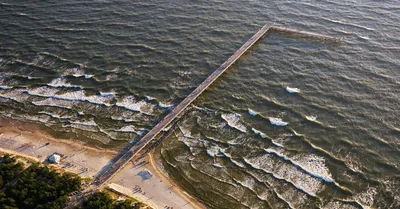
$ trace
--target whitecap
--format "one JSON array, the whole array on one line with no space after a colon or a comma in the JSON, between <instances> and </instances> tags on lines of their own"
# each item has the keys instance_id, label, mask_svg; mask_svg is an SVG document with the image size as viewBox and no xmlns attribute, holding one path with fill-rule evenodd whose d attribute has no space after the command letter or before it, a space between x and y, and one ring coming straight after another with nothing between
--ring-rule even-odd
<instances>
[{"instance_id":1,"label":"whitecap","mask_svg":"<svg viewBox=\"0 0 400 209\"><path fill-rule=\"evenodd\" d=\"M214 157L219 155L220 151L220 147L218 146L211 146L209 147L208 147L206 151L209 156Z\"/></svg>"},{"instance_id":2,"label":"whitecap","mask_svg":"<svg viewBox=\"0 0 400 209\"><path fill-rule=\"evenodd\" d=\"M262 132L254 128L250 129L256 134L261 136L263 138L267 138L266 134L265 134Z\"/></svg>"},{"instance_id":3,"label":"whitecap","mask_svg":"<svg viewBox=\"0 0 400 209\"><path fill-rule=\"evenodd\" d=\"M69 121L70 124L72 124L86 126L97 126L97 122L96 124L93 120L88 120L90 121L84 120L86 121Z\"/></svg>"},{"instance_id":4,"label":"whitecap","mask_svg":"<svg viewBox=\"0 0 400 209\"><path fill-rule=\"evenodd\" d=\"M253 109L248 109L248 113L253 116L256 116L258 113L252 110Z\"/></svg>"},{"instance_id":5,"label":"whitecap","mask_svg":"<svg viewBox=\"0 0 400 209\"><path fill-rule=\"evenodd\" d=\"M91 78L95 75L85 75L87 74L84 75L85 79L87 79Z\"/></svg>"},{"instance_id":6,"label":"whitecap","mask_svg":"<svg viewBox=\"0 0 400 209\"><path fill-rule=\"evenodd\" d=\"M284 122L281 118L276 118L270 117L269 119L271 124L273 125L280 126L284 126L288 125L288 122Z\"/></svg>"},{"instance_id":7,"label":"whitecap","mask_svg":"<svg viewBox=\"0 0 400 209\"><path fill-rule=\"evenodd\" d=\"M167 104L159 102L158 106L162 108L170 108L174 106L173 104Z\"/></svg>"},{"instance_id":8,"label":"whitecap","mask_svg":"<svg viewBox=\"0 0 400 209\"><path fill-rule=\"evenodd\" d=\"M151 101L155 100L155 98L150 96L145 96L147 101Z\"/></svg>"},{"instance_id":9,"label":"whitecap","mask_svg":"<svg viewBox=\"0 0 400 209\"><path fill-rule=\"evenodd\" d=\"M223 114L221 115L222 119L224 119L230 127L234 128L240 131L245 133L247 132L247 128L246 127L244 124L240 122L240 115L238 114L233 113L229 113L227 114Z\"/></svg>"},{"instance_id":10,"label":"whitecap","mask_svg":"<svg viewBox=\"0 0 400 209\"><path fill-rule=\"evenodd\" d=\"M96 95L86 96L83 90L78 90L80 91L67 92L63 94L59 94L52 96L57 99L58 99L74 101L85 101L91 103L103 105L107 106L111 106L110 101L111 103L112 98L108 97L103 97L99 95Z\"/></svg>"},{"instance_id":11,"label":"whitecap","mask_svg":"<svg viewBox=\"0 0 400 209\"><path fill-rule=\"evenodd\" d=\"M317 116L305 116L307 120L315 122L317 121L316 118L317 120Z\"/></svg>"},{"instance_id":12,"label":"whitecap","mask_svg":"<svg viewBox=\"0 0 400 209\"><path fill-rule=\"evenodd\" d=\"M0 90L7 90L11 88L12 87L1 85L0 86Z\"/></svg>"},{"instance_id":13,"label":"whitecap","mask_svg":"<svg viewBox=\"0 0 400 209\"><path fill-rule=\"evenodd\" d=\"M318 193L324 189L324 186L320 180L306 173L302 172L294 166L287 163L283 161L279 161L274 159L273 155L269 154L265 154L265 155L257 157L249 158L251 159L244 158L244 161L250 165L255 168L263 171L272 175L278 179L284 180L292 184L295 188L308 194L314 197L316 197Z\"/></svg>"},{"instance_id":14,"label":"whitecap","mask_svg":"<svg viewBox=\"0 0 400 209\"><path fill-rule=\"evenodd\" d=\"M133 125L127 125L129 126L125 126L119 129L113 131L117 132L132 133L137 133L135 134L142 136L145 130L146 129L139 129L137 128Z\"/></svg>"},{"instance_id":15,"label":"whitecap","mask_svg":"<svg viewBox=\"0 0 400 209\"><path fill-rule=\"evenodd\" d=\"M73 85L67 82L65 78L63 78L59 77L59 78L54 79L49 83L46 85L53 87L57 87L55 88L59 87L72 88L76 88L80 86Z\"/></svg>"},{"instance_id":16,"label":"whitecap","mask_svg":"<svg viewBox=\"0 0 400 209\"><path fill-rule=\"evenodd\" d=\"M290 93L299 93L300 91L300 89L296 88L286 87L286 91Z\"/></svg>"},{"instance_id":17,"label":"whitecap","mask_svg":"<svg viewBox=\"0 0 400 209\"><path fill-rule=\"evenodd\" d=\"M40 114L44 114L49 116L53 118L60 119L70 119L73 117L69 116L63 116L56 114L44 111L37 112Z\"/></svg>"},{"instance_id":18,"label":"whitecap","mask_svg":"<svg viewBox=\"0 0 400 209\"><path fill-rule=\"evenodd\" d=\"M219 168L223 168L224 166L219 163L214 163L213 166Z\"/></svg>"},{"instance_id":19,"label":"whitecap","mask_svg":"<svg viewBox=\"0 0 400 209\"><path fill-rule=\"evenodd\" d=\"M100 90L100 96L105 97L114 97L116 93L112 91L113 92L101 92Z\"/></svg>"},{"instance_id":20,"label":"whitecap","mask_svg":"<svg viewBox=\"0 0 400 209\"><path fill-rule=\"evenodd\" d=\"M146 114L151 115L153 111L153 106L143 100L141 101L136 101L134 97L133 96L129 96L119 101L117 101L116 106L123 107L123 108L137 112L140 112Z\"/></svg>"},{"instance_id":21,"label":"whitecap","mask_svg":"<svg viewBox=\"0 0 400 209\"><path fill-rule=\"evenodd\" d=\"M309 174L315 177L323 180L326 182L334 182L331 174L327 166L326 167L325 159L319 156L311 154L302 154L296 155L293 157L289 157L284 154L284 149L279 149L269 148L264 150L268 153L273 153L282 158L288 161L289 161L294 165L300 168Z\"/></svg>"}]
</instances>

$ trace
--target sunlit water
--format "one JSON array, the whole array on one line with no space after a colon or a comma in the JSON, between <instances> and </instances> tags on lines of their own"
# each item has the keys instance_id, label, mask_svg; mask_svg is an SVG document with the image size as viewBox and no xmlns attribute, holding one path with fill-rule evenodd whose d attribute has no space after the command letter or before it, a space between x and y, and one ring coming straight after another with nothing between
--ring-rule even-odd
<instances>
[{"instance_id":1,"label":"sunlit water","mask_svg":"<svg viewBox=\"0 0 400 209\"><path fill-rule=\"evenodd\" d=\"M196 107L187 113L173 134L159 146L158 151L166 172L191 194L211 208L400 208L400 86L400 1L219 1L188 1L184 0L166 1L86 1L38 2L1 0L0 6L0 113L2 118L10 118L42 124L58 132L73 134L109 145L139 137L223 62L267 21L287 27L321 33L344 38L342 44L330 44L273 34L262 40L232 67L195 102Z\"/></svg>"}]
</instances>

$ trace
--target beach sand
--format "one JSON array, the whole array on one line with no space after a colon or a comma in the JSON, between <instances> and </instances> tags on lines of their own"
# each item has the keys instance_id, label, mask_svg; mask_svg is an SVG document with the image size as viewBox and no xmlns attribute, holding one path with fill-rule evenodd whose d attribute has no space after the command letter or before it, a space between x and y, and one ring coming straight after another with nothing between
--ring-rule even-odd
<instances>
[{"instance_id":1,"label":"beach sand","mask_svg":"<svg viewBox=\"0 0 400 209\"><path fill-rule=\"evenodd\" d=\"M93 178L102 168L108 164L113 157L117 154L118 150L103 149L87 146L77 140L73 140L55 139L33 125L27 124L12 120L0 120L0 152L21 156L32 161L45 162L48 156L54 153L59 153L62 157L61 162L55 166L63 170L75 173L84 178ZM206 208L205 207L178 188L174 183L166 178L158 169L150 152L136 165L130 163L117 174L110 182L109 189L126 196L130 196L149 205L155 209L167 206L175 208L192 209Z\"/></svg>"}]
</instances>

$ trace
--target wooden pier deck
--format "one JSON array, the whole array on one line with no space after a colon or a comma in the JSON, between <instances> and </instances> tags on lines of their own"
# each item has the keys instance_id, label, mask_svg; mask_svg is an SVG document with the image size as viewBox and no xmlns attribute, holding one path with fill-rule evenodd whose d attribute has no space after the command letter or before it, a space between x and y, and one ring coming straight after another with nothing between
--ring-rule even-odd
<instances>
[{"instance_id":1,"label":"wooden pier deck","mask_svg":"<svg viewBox=\"0 0 400 209\"><path fill-rule=\"evenodd\" d=\"M299 37L308 38L312 38L320 40L328 41L333 42L340 42L341 40L340 38L328 35L318 33L294 29L293 29L275 25L270 28L271 32L279 33L284 34L294 35Z\"/></svg>"},{"instance_id":2,"label":"wooden pier deck","mask_svg":"<svg viewBox=\"0 0 400 209\"><path fill-rule=\"evenodd\" d=\"M119 156L103 173L99 175L95 178L94 183L97 186L101 186L108 181L121 169L150 143L156 136L176 118L204 91L220 76L238 59L250 48L259 40L266 35L270 28L271 28L272 24L266 24L256 33L249 39L230 57L217 69L208 77L192 92L180 103L164 118L155 126L137 143L133 145L130 148L122 150Z\"/></svg>"}]
</instances>

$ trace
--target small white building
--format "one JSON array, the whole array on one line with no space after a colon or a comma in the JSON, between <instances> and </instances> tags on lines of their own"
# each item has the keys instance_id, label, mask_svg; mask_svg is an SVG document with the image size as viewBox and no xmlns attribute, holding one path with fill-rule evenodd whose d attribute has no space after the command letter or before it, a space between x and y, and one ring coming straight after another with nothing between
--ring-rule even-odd
<instances>
[{"instance_id":1,"label":"small white building","mask_svg":"<svg viewBox=\"0 0 400 209\"><path fill-rule=\"evenodd\" d=\"M61 156L56 154L52 154L48 159L49 162L54 164L58 164L60 162L61 158Z\"/></svg>"}]
</instances>

